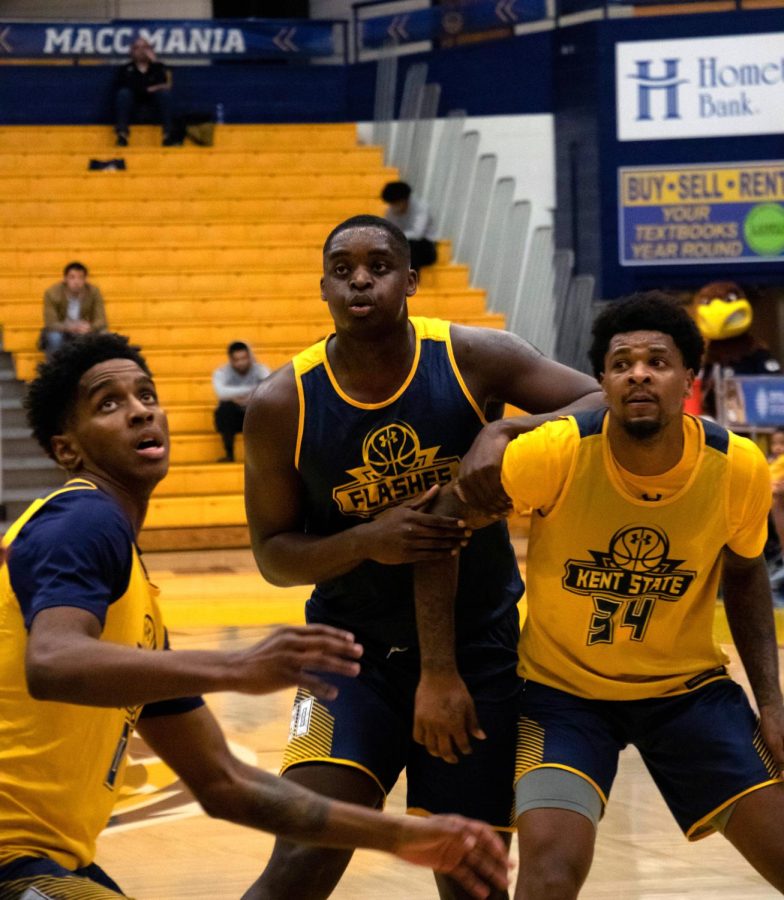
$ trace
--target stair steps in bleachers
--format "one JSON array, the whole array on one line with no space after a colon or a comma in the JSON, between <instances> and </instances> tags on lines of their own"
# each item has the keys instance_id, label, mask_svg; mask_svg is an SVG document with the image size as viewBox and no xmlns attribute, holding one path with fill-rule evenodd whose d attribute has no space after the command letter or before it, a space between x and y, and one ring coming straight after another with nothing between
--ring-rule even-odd
<instances>
[{"instance_id":1,"label":"stair steps in bleachers","mask_svg":"<svg viewBox=\"0 0 784 900\"><path fill-rule=\"evenodd\" d=\"M131 297L127 295L113 295L107 303L110 325L113 329L121 331L142 323L174 321L185 318L198 322L210 322L244 318L251 320L284 320L309 319L325 313L316 289L307 293L278 295L257 294L233 297L197 296ZM468 288L463 290L441 291L422 291L409 300L409 309L414 314L457 319L482 318L484 311L484 293L478 290ZM39 320L41 315L41 298L4 298L2 316L5 327L28 327Z\"/></svg>"},{"instance_id":2,"label":"stair steps in bleachers","mask_svg":"<svg viewBox=\"0 0 784 900\"><path fill-rule=\"evenodd\" d=\"M224 451L211 421L215 403L209 374L226 360L226 344L235 339L247 340L265 363L274 370L308 344L330 333L331 321L319 294L322 243L333 226L350 215L383 212L379 196L383 184L398 177L396 170L384 166L380 148L357 146L354 125L217 126L214 147L161 148L159 127L134 127L129 148L115 148L111 129L104 127L0 127L0 315L5 349L13 352L16 377L29 381L42 357L35 347L40 328L42 292L59 277L65 263L77 259L90 267L90 278L104 293L110 327L142 346L170 419L172 445L170 474L154 493L141 543L147 550L247 545L243 495L243 438L236 439L237 463L217 464ZM418 294L408 303L412 314L438 316L467 324L503 327L503 317L486 313L484 292L470 288L467 267L451 264L451 245L440 243L437 265L424 269ZM6 498L17 504L16 494L37 490L37 481L61 478L59 471L39 451L15 417L8 422L3 448L26 448L5 477ZM127 167L121 171L87 171L88 161L121 158Z\"/></svg>"}]
</instances>

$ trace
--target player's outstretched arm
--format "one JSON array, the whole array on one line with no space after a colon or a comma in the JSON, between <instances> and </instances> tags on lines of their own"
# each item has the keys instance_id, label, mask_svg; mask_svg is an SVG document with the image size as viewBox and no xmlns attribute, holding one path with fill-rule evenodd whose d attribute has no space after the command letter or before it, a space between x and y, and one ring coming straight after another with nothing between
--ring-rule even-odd
<instances>
[{"instance_id":1,"label":"player's outstretched arm","mask_svg":"<svg viewBox=\"0 0 784 900\"><path fill-rule=\"evenodd\" d=\"M284 586L316 583L344 574L368 558L388 565L448 557L467 539L466 527L452 517L430 515L425 508L430 497L424 496L388 510L372 520L327 536L305 533L303 505L303 485L295 463L299 403L291 366L272 374L256 391L247 411L244 430L245 448L245 502L254 556L262 574L271 583Z\"/></svg>"},{"instance_id":2,"label":"player's outstretched arm","mask_svg":"<svg viewBox=\"0 0 784 900\"><path fill-rule=\"evenodd\" d=\"M272 833L295 842L338 848L364 847L388 852L402 859L451 875L474 897L487 897L491 887L504 890L508 883L507 848L488 825L454 816L425 818L397 817L354 805L332 801L291 782L244 764L231 754L216 720L205 706L187 713L139 720L139 732L155 752L180 775L209 815Z\"/></svg>"},{"instance_id":3,"label":"player's outstretched arm","mask_svg":"<svg viewBox=\"0 0 784 900\"><path fill-rule=\"evenodd\" d=\"M741 557L725 547L723 571L723 587L725 610L732 635L750 683L759 710L762 735L780 768L784 771L784 707L779 677L778 651L769 578L763 556L752 559Z\"/></svg>"},{"instance_id":4,"label":"player's outstretched arm","mask_svg":"<svg viewBox=\"0 0 784 900\"><path fill-rule=\"evenodd\" d=\"M122 707L210 692L229 690L253 694L267 693L295 685L307 687L317 695L331 700L338 693L328 680L329 673L351 676L358 674L362 649L347 632L324 625L280 628L263 640L241 651L166 651L142 649L100 640L101 628L99 621L92 613L73 607L43 609L34 619L30 631L26 656L26 672L29 692L36 698L96 706Z\"/></svg>"},{"instance_id":5,"label":"player's outstretched arm","mask_svg":"<svg viewBox=\"0 0 784 900\"><path fill-rule=\"evenodd\" d=\"M509 510L509 502L501 486L500 469L503 453L510 440L556 417L601 407L605 402L603 393L594 378L551 360L526 341L508 332L452 325L451 331L456 361L470 390L480 404L488 400L511 404L526 411L528 415L491 422L485 427L461 462L460 475L461 491L470 505L487 513L506 514Z\"/></svg>"}]
</instances>

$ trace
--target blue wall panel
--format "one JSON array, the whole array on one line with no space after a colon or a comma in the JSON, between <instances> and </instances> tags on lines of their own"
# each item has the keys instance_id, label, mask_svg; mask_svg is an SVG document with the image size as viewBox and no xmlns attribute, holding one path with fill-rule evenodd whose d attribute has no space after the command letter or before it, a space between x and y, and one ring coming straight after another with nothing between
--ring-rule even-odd
<instances>
[{"instance_id":1,"label":"blue wall panel","mask_svg":"<svg viewBox=\"0 0 784 900\"><path fill-rule=\"evenodd\" d=\"M234 64L174 67L176 105L184 112L212 110L218 102L223 103L227 122L359 121L372 119L376 67L374 62L350 66L281 64ZM549 112L552 108L550 51L551 32L403 57L399 66L401 85L407 68L415 62L428 62L428 79L442 84L442 111L463 107L471 116ZM113 66L3 66L0 70L0 124L66 124L111 123Z\"/></svg>"},{"instance_id":2,"label":"blue wall panel","mask_svg":"<svg viewBox=\"0 0 784 900\"><path fill-rule=\"evenodd\" d=\"M212 111L219 102L224 104L226 122L276 122L343 121L347 120L347 69L339 66L261 65L231 64L210 67L192 66L174 66L175 105L180 112ZM112 86L115 75L112 66L2 66L0 70L0 124L107 124L112 122Z\"/></svg>"}]
</instances>

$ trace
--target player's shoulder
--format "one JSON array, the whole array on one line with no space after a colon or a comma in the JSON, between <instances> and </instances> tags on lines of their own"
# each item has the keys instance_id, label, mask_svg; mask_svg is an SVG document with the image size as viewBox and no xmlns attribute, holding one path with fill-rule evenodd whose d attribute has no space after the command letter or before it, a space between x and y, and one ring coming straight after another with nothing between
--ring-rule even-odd
<instances>
[{"instance_id":1,"label":"player's shoulder","mask_svg":"<svg viewBox=\"0 0 784 900\"><path fill-rule=\"evenodd\" d=\"M567 430L570 432L576 432L580 439L597 435L601 435L605 418L607 414L606 408L602 407L595 409L582 411L556 421L572 422L572 426Z\"/></svg>"},{"instance_id":2,"label":"player's shoulder","mask_svg":"<svg viewBox=\"0 0 784 900\"><path fill-rule=\"evenodd\" d=\"M750 471L764 471L768 478L770 470L769 466L762 451L756 443L748 437L728 431L728 450L733 467Z\"/></svg>"},{"instance_id":3,"label":"player's shoulder","mask_svg":"<svg viewBox=\"0 0 784 900\"><path fill-rule=\"evenodd\" d=\"M86 485L84 486L69 486L51 495L28 524L27 529L46 531L49 539L55 537L64 542L83 539L85 523L89 523L89 530L99 535L112 536L124 535L133 541L133 531L130 523L119 504L104 491Z\"/></svg>"},{"instance_id":4,"label":"player's shoulder","mask_svg":"<svg viewBox=\"0 0 784 900\"><path fill-rule=\"evenodd\" d=\"M299 414L299 394L293 364L289 362L263 379L254 390L247 408L244 430L246 443L261 439L274 439L279 441L293 439Z\"/></svg>"},{"instance_id":5,"label":"player's shoulder","mask_svg":"<svg viewBox=\"0 0 784 900\"><path fill-rule=\"evenodd\" d=\"M561 416L545 422L530 431L521 433L514 443L519 443L520 447L527 455L534 454L548 458L570 457L576 450L583 435L577 420L575 416Z\"/></svg>"},{"instance_id":6,"label":"player's shoulder","mask_svg":"<svg viewBox=\"0 0 784 900\"><path fill-rule=\"evenodd\" d=\"M129 520L118 503L102 490L86 487L69 487L50 496L22 526L13 540L8 562L13 577L42 567L66 572L102 566L116 572L125 572L130 564L135 534Z\"/></svg>"},{"instance_id":7,"label":"player's shoulder","mask_svg":"<svg viewBox=\"0 0 784 900\"><path fill-rule=\"evenodd\" d=\"M528 342L522 338L506 330L482 326L463 325L452 322L447 324L456 361L460 367L484 369L489 366L498 365L506 368L510 365L529 366L546 358Z\"/></svg>"},{"instance_id":8,"label":"player's shoulder","mask_svg":"<svg viewBox=\"0 0 784 900\"><path fill-rule=\"evenodd\" d=\"M297 398L297 391L294 367L294 363L290 362L265 376L255 389L251 401L251 407L259 409L275 408L281 404L290 402Z\"/></svg>"}]
</instances>

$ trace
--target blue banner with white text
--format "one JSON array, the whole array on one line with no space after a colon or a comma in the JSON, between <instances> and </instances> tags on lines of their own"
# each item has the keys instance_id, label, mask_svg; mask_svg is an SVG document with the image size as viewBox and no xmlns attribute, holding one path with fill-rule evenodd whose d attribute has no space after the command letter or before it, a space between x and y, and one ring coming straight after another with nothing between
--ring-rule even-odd
<instances>
[{"instance_id":1,"label":"blue banner with white text","mask_svg":"<svg viewBox=\"0 0 784 900\"><path fill-rule=\"evenodd\" d=\"M128 56L131 45L137 37L145 38L159 56L169 59L185 59L208 58L229 59L321 57L335 55L335 22L306 20L215 20L115 20L105 23L34 23L0 22L0 60L36 58L101 58L114 59Z\"/></svg>"}]
</instances>

